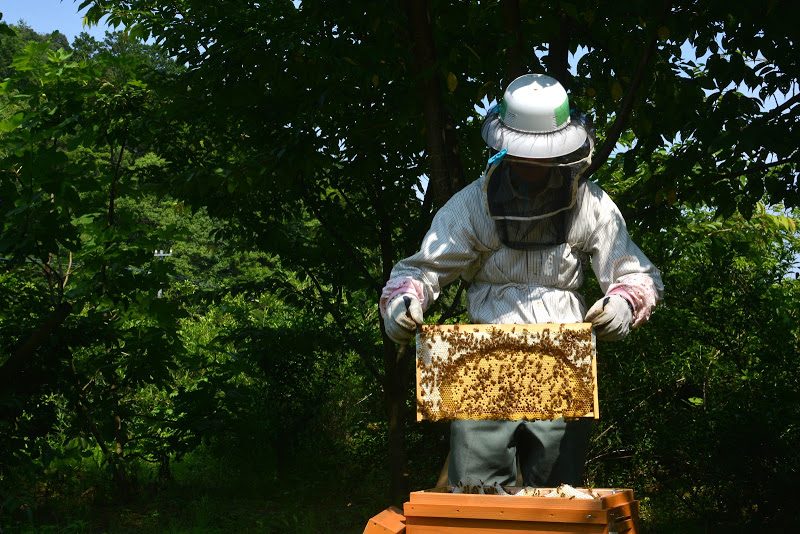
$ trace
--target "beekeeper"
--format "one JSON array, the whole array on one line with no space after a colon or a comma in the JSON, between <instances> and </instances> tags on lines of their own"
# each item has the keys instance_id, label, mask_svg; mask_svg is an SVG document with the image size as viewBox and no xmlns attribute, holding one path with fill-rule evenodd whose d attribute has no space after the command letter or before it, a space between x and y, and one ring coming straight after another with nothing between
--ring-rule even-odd
<instances>
[{"instance_id":1,"label":"beekeeper","mask_svg":"<svg viewBox=\"0 0 800 534\"><path fill-rule=\"evenodd\" d=\"M542 74L526 74L511 82L498 106L488 112L481 133L492 154L481 177L454 195L436 214L418 252L396 264L379 300L387 336L398 343L409 343L428 308L439 295L442 287L461 277L470 283L467 292L469 317L474 324L500 323L513 324L592 322L598 340L618 340L646 321L664 292L659 271L630 238L620 210L600 187L582 177L592 161L594 135L584 116L571 112L567 92L557 80ZM513 484L517 475L517 455L525 485L551 487L562 483L580 485L590 429L590 420L558 421L454 421L451 425L449 483ZM605 295L588 309L579 291L584 279L584 269L590 264Z\"/></svg>"}]
</instances>

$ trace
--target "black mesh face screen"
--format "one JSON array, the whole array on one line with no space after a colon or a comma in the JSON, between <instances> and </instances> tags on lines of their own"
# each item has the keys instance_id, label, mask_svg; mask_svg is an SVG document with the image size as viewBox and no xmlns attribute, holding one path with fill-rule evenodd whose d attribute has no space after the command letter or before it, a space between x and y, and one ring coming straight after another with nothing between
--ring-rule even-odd
<instances>
[{"instance_id":1,"label":"black mesh face screen","mask_svg":"<svg viewBox=\"0 0 800 534\"><path fill-rule=\"evenodd\" d=\"M574 179L571 170L567 168L552 168L548 170L547 176L534 183L514 175L510 166L503 161L493 173L487 188L487 198L489 205L490 215L494 218L523 218L527 219L544 218L570 205L572 201L572 191Z\"/></svg>"},{"instance_id":2,"label":"black mesh face screen","mask_svg":"<svg viewBox=\"0 0 800 534\"><path fill-rule=\"evenodd\" d=\"M509 166L501 163L492 175L487 188L487 198L490 214L494 218L499 237L506 246L516 249L529 250L558 245L565 242L566 232L565 224L574 196L575 181L569 168L551 168L546 179L547 185L544 189L529 187L526 182L514 176Z\"/></svg>"},{"instance_id":3,"label":"black mesh face screen","mask_svg":"<svg viewBox=\"0 0 800 534\"><path fill-rule=\"evenodd\" d=\"M491 159L486 172L485 193L490 216L494 219L499 237L506 246L516 249L531 250L556 246L566 242L567 229L566 224L575 204L580 184L585 182L583 175L590 164L594 143L592 131L582 147L569 154L553 159L534 159L509 156L492 165Z\"/></svg>"},{"instance_id":4,"label":"black mesh face screen","mask_svg":"<svg viewBox=\"0 0 800 534\"><path fill-rule=\"evenodd\" d=\"M502 243L507 247L520 250L539 250L556 246L566 242L566 223L567 219L565 211L546 219L532 221L496 220L495 226Z\"/></svg>"}]
</instances>

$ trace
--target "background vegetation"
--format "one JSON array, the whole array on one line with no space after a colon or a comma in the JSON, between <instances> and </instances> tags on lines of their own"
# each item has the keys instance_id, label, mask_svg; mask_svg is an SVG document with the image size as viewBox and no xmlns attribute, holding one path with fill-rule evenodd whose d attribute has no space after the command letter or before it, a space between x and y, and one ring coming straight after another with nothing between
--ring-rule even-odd
<instances>
[{"instance_id":1,"label":"background vegetation","mask_svg":"<svg viewBox=\"0 0 800 534\"><path fill-rule=\"evenodd\" d=\"M447 426L413 423L412 353L399 353L383 332L376 300L394 262L414 251L437 208L483 169L486 152L480 137L481 112L516 74L543 70L563 80L575 105L593 116L599 141L591 176L620 204L635 239L663 271L668 296L649 323L618 344L599 345L601 417L592 440L587 483L599 487L632 487L642 502L643 526L648 532L785 531L797 523L796 488L800 434L800 307L798 207L798 6L788 2L550 2L292 2L86 1L91 21L105 17L121 29L100 42L84 34L72 41L0 22L0 418L0 523L4 531L160 531L361 532L368 517L414 490L434 486L447 453ZM454 284L426 316L432 322L463 320L463 284ZM596 284L588 284L587 298L598 297Z\"/></svg>"}]
</instances>

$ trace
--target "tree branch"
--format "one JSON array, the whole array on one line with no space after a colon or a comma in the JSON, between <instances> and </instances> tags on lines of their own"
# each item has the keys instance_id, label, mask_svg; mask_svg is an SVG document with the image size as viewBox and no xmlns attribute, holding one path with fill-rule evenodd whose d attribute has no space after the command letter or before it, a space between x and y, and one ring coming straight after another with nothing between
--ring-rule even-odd
<instances>
[{"instance_id":1,"label":"tree branch","mask_svg":"<svg viewBox=\"0 0 800 534\"><path fill-rule=\"evenodd\" d=\"M365 366L379 383L383 384L383 377L372 361L370 360L366 351L362 350L359 343L356 341L347 327L346 322L337 308L331 305L329 299L325 298L326 292L311 270L302 265L301 268L311 280L317 292L320 296L320 302L325 309L330 313L336 323L346 342L359 356Z\"/></svg>"},{"instance_id":2,"label":"tree branch","mask_svg":"<svg viewBox=\"0 0 800 534\"><path fill-rule=\"evenodd\" d=\"M373 289L379 293L383 289L365 266L363 257L360 257L353 245L336 231L333 225L329 224L319 208L318 203L311 198L310 194L306 194L307 205L311 208L313 214L320 222L322 226L334 239L338 243L342 246L352 261L353 265L359 270ZM310 188L304 187L307 191Z\"/></svg>"},{"instance_id":3,"label":"tree branch","mask_svg":"<svg viewBox=\"0 0 800 534\"><path fill-rule=\"evenodd\" d=\"M796 163L793 157L796 153L795 151L790 157L775 161L758 165L752 165L740 171L734 171L718 175L716 177L715 183L717 183L733 178L764 171L774 167L790 163Z\"/></svg>"},{"instance_id":4,"label":"tree branch","mask_svg":"<svg viewBox=\"0 0 800 534\"><path fill-rule=\"evenodd\" d=\"M15 381L19 379L18 372L22 366L24 361L28 360L39 347L46 342L53 333L64 321L72 311L72 306L68 303L61 302L55 309L42 325L37 329L13 352L11 356L0 368L0 387L4 389L11 386Z\"/></svg>"},{"instance_id":5,"label":"tree branch","mask_svg":"<svg viewBox=\"0 0 800 534\"><path fill-rule=\"evenodd\" d=\"M764 117L767 121L771 120L779 115L788 108L800 101L800 93L795 94L795 95L766 113Z\"/></svg>"},{"instance_id":6,"label":"tree branch","mask_svg":"<svg viewBox=\"0 0 800 534\"><path fill-rule=\"evenodd\" d=\"M67 268L63 278L61 293L62 298L63 296L63 290L65 289L69 279L69 277L72 271L73 261L73 255L71 251L69 251L69 258Z\"/></svg>"},{"instance_id":7,"label":"tree branch","mask_svg":"<svg viewBox=\"0 0 800 534\"><path fill-rule=\"evenodd\" d=\"M87 407L84 402L84 398L82 389L80 385L80 381L75 366L74 358L70 357L70 368L72 373L75 389L76 397L75 401L80 415L83 419L90 433L95 439L103 454L109 461L113 461L112 455L101 434Z\"/></svg>"},{"instance_id":8,"label":"tree branch","mask_svg":"<svg viewBox=\"0 0 800 534\"><path fill-rule=\"evenodd\" d=\"M456 294L453 299L450 306L446 310L439 319L438 324L442 324L453 316L456 309L460 301L461 294L468 284L462 279L460 279L458 288Z\"/></svg>"},{"instance_id":9,"label":"tree branch","mask_svg":"<svg viewBox=\"0 0 800 534\"><path fill-rule=\"evenodd\" d=\"M120 146L119 156L116 162L112 161L114 160L113 147L112 150L111 160L114 165L112 179L110 186L109 193L108 220L108 226L112 226L114 223L115 207L115 203L117 191L116 190L120 172L122 160L125 149L125 141L123 140Z\"/></svg>"}]
</instances>

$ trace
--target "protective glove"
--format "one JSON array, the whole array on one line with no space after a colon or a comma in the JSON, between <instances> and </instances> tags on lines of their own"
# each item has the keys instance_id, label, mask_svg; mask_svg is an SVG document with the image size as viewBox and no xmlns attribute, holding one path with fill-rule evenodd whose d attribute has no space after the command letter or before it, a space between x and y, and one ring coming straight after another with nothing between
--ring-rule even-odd
<instances>
[{"instance_id":1,"label":"protective glove","mask_svg":"<svg viewBox=\"0 0 800 534\"><path fill-rule=\"evenodd\" d=\"M599 340L614 341L622 339L629 333L633 318L633 312L631 304L624 298L618 295L612 295L601 298L588 310L584 320L592 323L595 329L596 335Z\"/></svg>"},{"instance_id":2,"label":"protective glove","mask_svg":"<svg viewBox=\"0 0 800 534\"><path fill-rule=\"evenodd\" d=\"M423 324L423 313L420 301L414 296L406 294L396 296L387 303L385 319L384 323L386 332L390 339L399 344L406 344L414 337L417 325Z\"/></svg>"}]
</instances>

